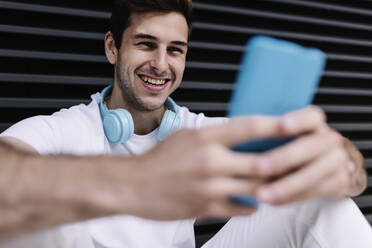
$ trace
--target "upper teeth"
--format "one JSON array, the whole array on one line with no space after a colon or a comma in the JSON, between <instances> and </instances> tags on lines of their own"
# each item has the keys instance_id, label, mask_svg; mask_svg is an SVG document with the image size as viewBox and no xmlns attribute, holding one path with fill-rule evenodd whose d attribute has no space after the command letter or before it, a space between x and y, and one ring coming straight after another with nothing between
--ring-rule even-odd
<instances>
[{"instance_id":1,"label":"upper teeth","mask_svg":"<svg viewBox=\"0 0 372 248\"><path fill-rule=\"evenodd\" d=\"M148 82L152 84L159 85L164 84L165 82L164 78L163 80L158 80L154 79L144 76L142 76L142 79L146 82Z\"/></svg>"}]
</instances>

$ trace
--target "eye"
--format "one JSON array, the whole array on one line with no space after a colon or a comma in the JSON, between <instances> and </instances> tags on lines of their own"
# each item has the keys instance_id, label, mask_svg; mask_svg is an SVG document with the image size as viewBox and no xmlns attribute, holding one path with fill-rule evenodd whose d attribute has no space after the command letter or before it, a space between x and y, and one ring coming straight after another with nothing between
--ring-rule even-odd
<instances>
[{"instance_id":1,"label":"eye","mask_svg":"<svg viewBox=\"0 0 372 248\"><path fill-rule=\"evenodd\" d=\"M168 47L168 51L172 53L175 53L182 54L185 52L183 50L177 47L176 47L170 46L172 47Z\"/></svg>"},{"instance_id":2,"label":"eye","mask_svg":"<svg viewBox=\"0 0 372 248\"><path fill-rule=\"evenodd\" d=\"M155 44L152 42L143 41L136 44L138 46L142 46L147 48L152 49L156 48L156 44Z\"/></svg>"}]
</instances>

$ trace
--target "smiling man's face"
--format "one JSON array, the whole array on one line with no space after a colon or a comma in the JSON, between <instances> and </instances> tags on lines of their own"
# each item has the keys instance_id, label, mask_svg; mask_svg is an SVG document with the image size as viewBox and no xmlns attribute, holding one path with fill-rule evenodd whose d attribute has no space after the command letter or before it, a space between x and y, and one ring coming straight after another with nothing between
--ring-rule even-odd
<instances>
[{"instance_id":1,"label":"smiling man's face","mask_svg":"<svg viewBox=\"0 0 372 248\"><path fill-rule=\"evenodd\" d=\"M180 85L185 67L185 62L187 50L188 30L188 26L185 18L182 14L175 12L164 13L158 12L150 12L148 13L135 13L131 15L131 25L124 31L121 46L119 50L115 66L116 80L122 92L123 99L127 107L141 111L152 111L161 108L169 95Z\"/></svg>"}]
</instances>

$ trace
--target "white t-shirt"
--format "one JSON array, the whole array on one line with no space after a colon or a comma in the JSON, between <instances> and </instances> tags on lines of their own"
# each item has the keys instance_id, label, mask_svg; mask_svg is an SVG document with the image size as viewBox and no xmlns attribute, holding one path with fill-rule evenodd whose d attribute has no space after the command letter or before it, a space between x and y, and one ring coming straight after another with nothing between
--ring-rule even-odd
<instances>
[{"instance_id":1,"label":"white t-shirt","mask_svg":"<svg viewBox=\"0 0 372 248\"><path fill-rule=\"evenodd\" d=\"M29 118L17 123L3 132L0 136L9 136L17 138L34 147L41 155L58 154L90 155L107 154L120 154L125 155L142 154L157 144L157 129L146 135L133 135L129 141L124 144L111 144L105 137L97 102L99 93L91 95L92 101L89 105L80 104L67 109L63 109L49 116L37 116ZM0 247L36 247L40 248L61 247L107 248L130 247L162 248L167 247L194 247L194 240L193 219L173 221L155 221L127 215L102 218L63 226L58 228L25 238L16 240ZM201 114L192 113L185 107L179 107L179 115L181 119L181 128L198 128L219 123L226 121L226 118L209 118Z\"/></svg>"}]
</instances>

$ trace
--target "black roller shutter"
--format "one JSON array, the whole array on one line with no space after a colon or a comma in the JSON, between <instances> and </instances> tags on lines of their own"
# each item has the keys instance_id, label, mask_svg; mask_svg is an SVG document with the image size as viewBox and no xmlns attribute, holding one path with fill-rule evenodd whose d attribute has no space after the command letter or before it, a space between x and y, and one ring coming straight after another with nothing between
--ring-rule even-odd
<instances>
[{"instance_id":1,"label":"black roller shutter","mask_svg":"<svg viewBox=\"0 0 372 248\"><path fill-rule=\"evenodd\" d=\"M330 125L352 140L364 154L369 175L368 189L361 196L354 199L369 221L372 222L372 1L311 1L277 0L243 1L225 1L202 0L193 2L194 14L193 30L183 84L172 96L181 105L185 105L197 112L204 112L210 116L224 116L235 77L246 41L254 34L263 34L293 41L303 45L318 47L327 53L328 63L314 102L326 111ZM112 68L106 61L103 51L103 37L107 27L111 1L80 1L64 0L56 1L38 0L30 1L0 1L0 112L0 131L21 119L38 114L49 114L60 108L88 101L90 94L101 90L104 86L112 81ZM213 220L197 225L196 230L201 240L208 237L222 222Z\"/></svg>"}]
</instances>

